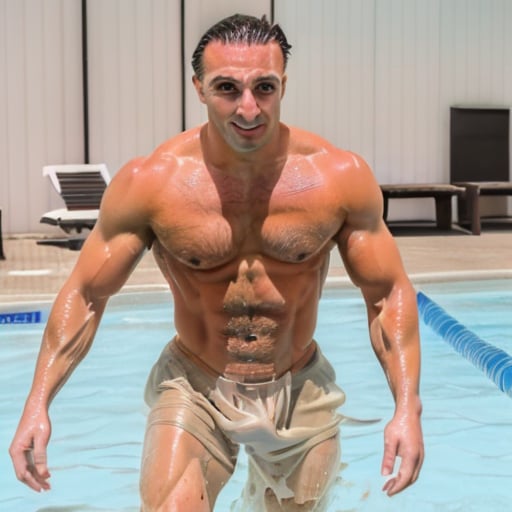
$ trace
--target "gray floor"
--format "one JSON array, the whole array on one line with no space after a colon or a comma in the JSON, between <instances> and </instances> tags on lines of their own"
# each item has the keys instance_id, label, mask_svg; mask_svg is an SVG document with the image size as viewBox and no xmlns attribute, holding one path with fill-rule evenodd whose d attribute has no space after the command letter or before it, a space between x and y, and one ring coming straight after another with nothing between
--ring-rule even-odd
<instances>
[{"instance_id":1,"label":"gray floor","mask_svg":"<svg viewBox=\"0 0 512 512\"><path fill-rule=\"evenodd\" d=\"M464 279L512 277L512 231L501 229L497 231L485 232L480 236L473 236L455 231L439 234L435 231L425 231L420 234L397 230L396 239L407 271L414 282L444 279ZM11 237L4 238L4 251L7 259L0 262L0 303L5 303L28 300L51 299L58 290L73 266L79 253L60 248L36 245L36 237L24 236ZM162 288L166 285L153 259L152 254L147 253L124 287L123 291ZM350 284L337 252L333 252L330 271L330 279L338 285Z\"/></svg>"}]
</instances>

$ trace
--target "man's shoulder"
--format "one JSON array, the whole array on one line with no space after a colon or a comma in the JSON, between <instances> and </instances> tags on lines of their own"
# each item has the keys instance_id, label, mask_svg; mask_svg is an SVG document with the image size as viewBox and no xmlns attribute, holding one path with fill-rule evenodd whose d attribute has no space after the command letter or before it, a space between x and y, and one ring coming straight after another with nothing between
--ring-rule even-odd
<instances>
[{"instance_id":1,"label":"man's shoulder","mask_svg":"<svg viewBox=\"0 0 512 512\"><path fill-rule=\"evenodd\" d=\"M326 139L317 134L295 126L288 126L290 141L290 148L291 152L308 156L321 152L332 151L337 149Z\"/></svg>"},{"instance_id":2,"label":"man's shoulder","mask_svg":"<svg viewBox=\"0 0 512 512\"><path fill-rule=\"evenodd\" d=\"M199 129L195 128L183 132L166 140L158 146L150 153L144 156L133 158L122 168L118 174L125 175L126 178L139 179L147 180L151 178L156 179L160 176L169 177L175 171L183 165L184 160L196 158L200 152Z\"/></svg>"},{"instance_id":3,"label":"man's shoulder","mask_svg":"<svg viewBox=\"0 0 512 512\"><path fill-rule=\"evenodd\" d=\"M319 160L328 161L335 167L340 166L346 170L349 168L357 169L367 165L361 156L351 151L339 147L320 135L295 127L289 127L290 133L290 152L299 156L301 155L309 158L314 157Z\"/></svg>"},{"instance_id":4,"label":"man's shoulder","mask_svg":"<svg viewBox=\"0 0 512 512\"><path fill-rule=\"evenodd\" d=\"M196 127L182 132L170 138L158 146L149 157L149 159L160 160L178 161L182 159L194 157L201 151L200 137L201 127Z\"/></svg>"}]
</instances>

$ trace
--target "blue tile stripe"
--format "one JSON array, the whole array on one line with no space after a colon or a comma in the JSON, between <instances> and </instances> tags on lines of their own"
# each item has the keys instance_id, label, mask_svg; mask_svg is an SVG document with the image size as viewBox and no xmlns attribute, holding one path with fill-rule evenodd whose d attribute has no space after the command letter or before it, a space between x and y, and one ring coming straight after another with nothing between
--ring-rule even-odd
<instances>
[{"instance_id":1,"label":"blue tile stripe","mask_svg":"<svg viewBox=\"0 0 512 512\"><path fill-rule=\"evenodd\" d=\"M29 311L26 312L0 313L0 325L25 324L41 323L42 319L41 311Z\"/></svg>"}]
</instances>

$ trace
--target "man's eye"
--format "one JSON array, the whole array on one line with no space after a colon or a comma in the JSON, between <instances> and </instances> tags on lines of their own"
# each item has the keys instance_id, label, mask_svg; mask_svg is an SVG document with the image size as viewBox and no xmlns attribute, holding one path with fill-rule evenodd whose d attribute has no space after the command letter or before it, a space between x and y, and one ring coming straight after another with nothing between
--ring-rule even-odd
<instances>
[{"instance_id":1,"label":"man's eye","mask_svg":"<svg viewBox=\"0 0 512 512\"><path fill-rule=\"evenodd\" d=\"M262 83L258 85L258 90L263 93L270 93L275 91L275 87L274 84L270 83Z\"/></svg>"},{"instance_id":2,"label":"man's eye","mask_svg":"<svg viewBox=\"0 0 512 512\"><path fill-rule=\"evenodd\" d=\"M232 83L226 82L222 83L220 83L217 87L217 89L221 92L231 93L236 91L236 88Z\"/></svg>"}]
</instances>

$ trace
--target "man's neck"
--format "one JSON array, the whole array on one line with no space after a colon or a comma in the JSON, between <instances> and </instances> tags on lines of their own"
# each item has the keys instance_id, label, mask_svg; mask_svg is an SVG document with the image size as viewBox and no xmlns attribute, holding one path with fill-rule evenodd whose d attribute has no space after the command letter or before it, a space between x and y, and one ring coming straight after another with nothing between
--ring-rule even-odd
<instances>
[{"instance_id":1,"label":"man's neck","mask_svg":"<svg viewBox=\"0 0 512 512\"><path fill-rule=\"evenodd\" d=\"M243 173L255 174L266 173L273 168L277 167L282 168L286 159L287 154L288 136L288 128L283 125L281 125L272 139L262 147L251 151L236 151L222 138L211 124L207 123L201 128L201 143L205 161L209 165L217 169L238 174Z\"/></svg>"}]
</instances>

